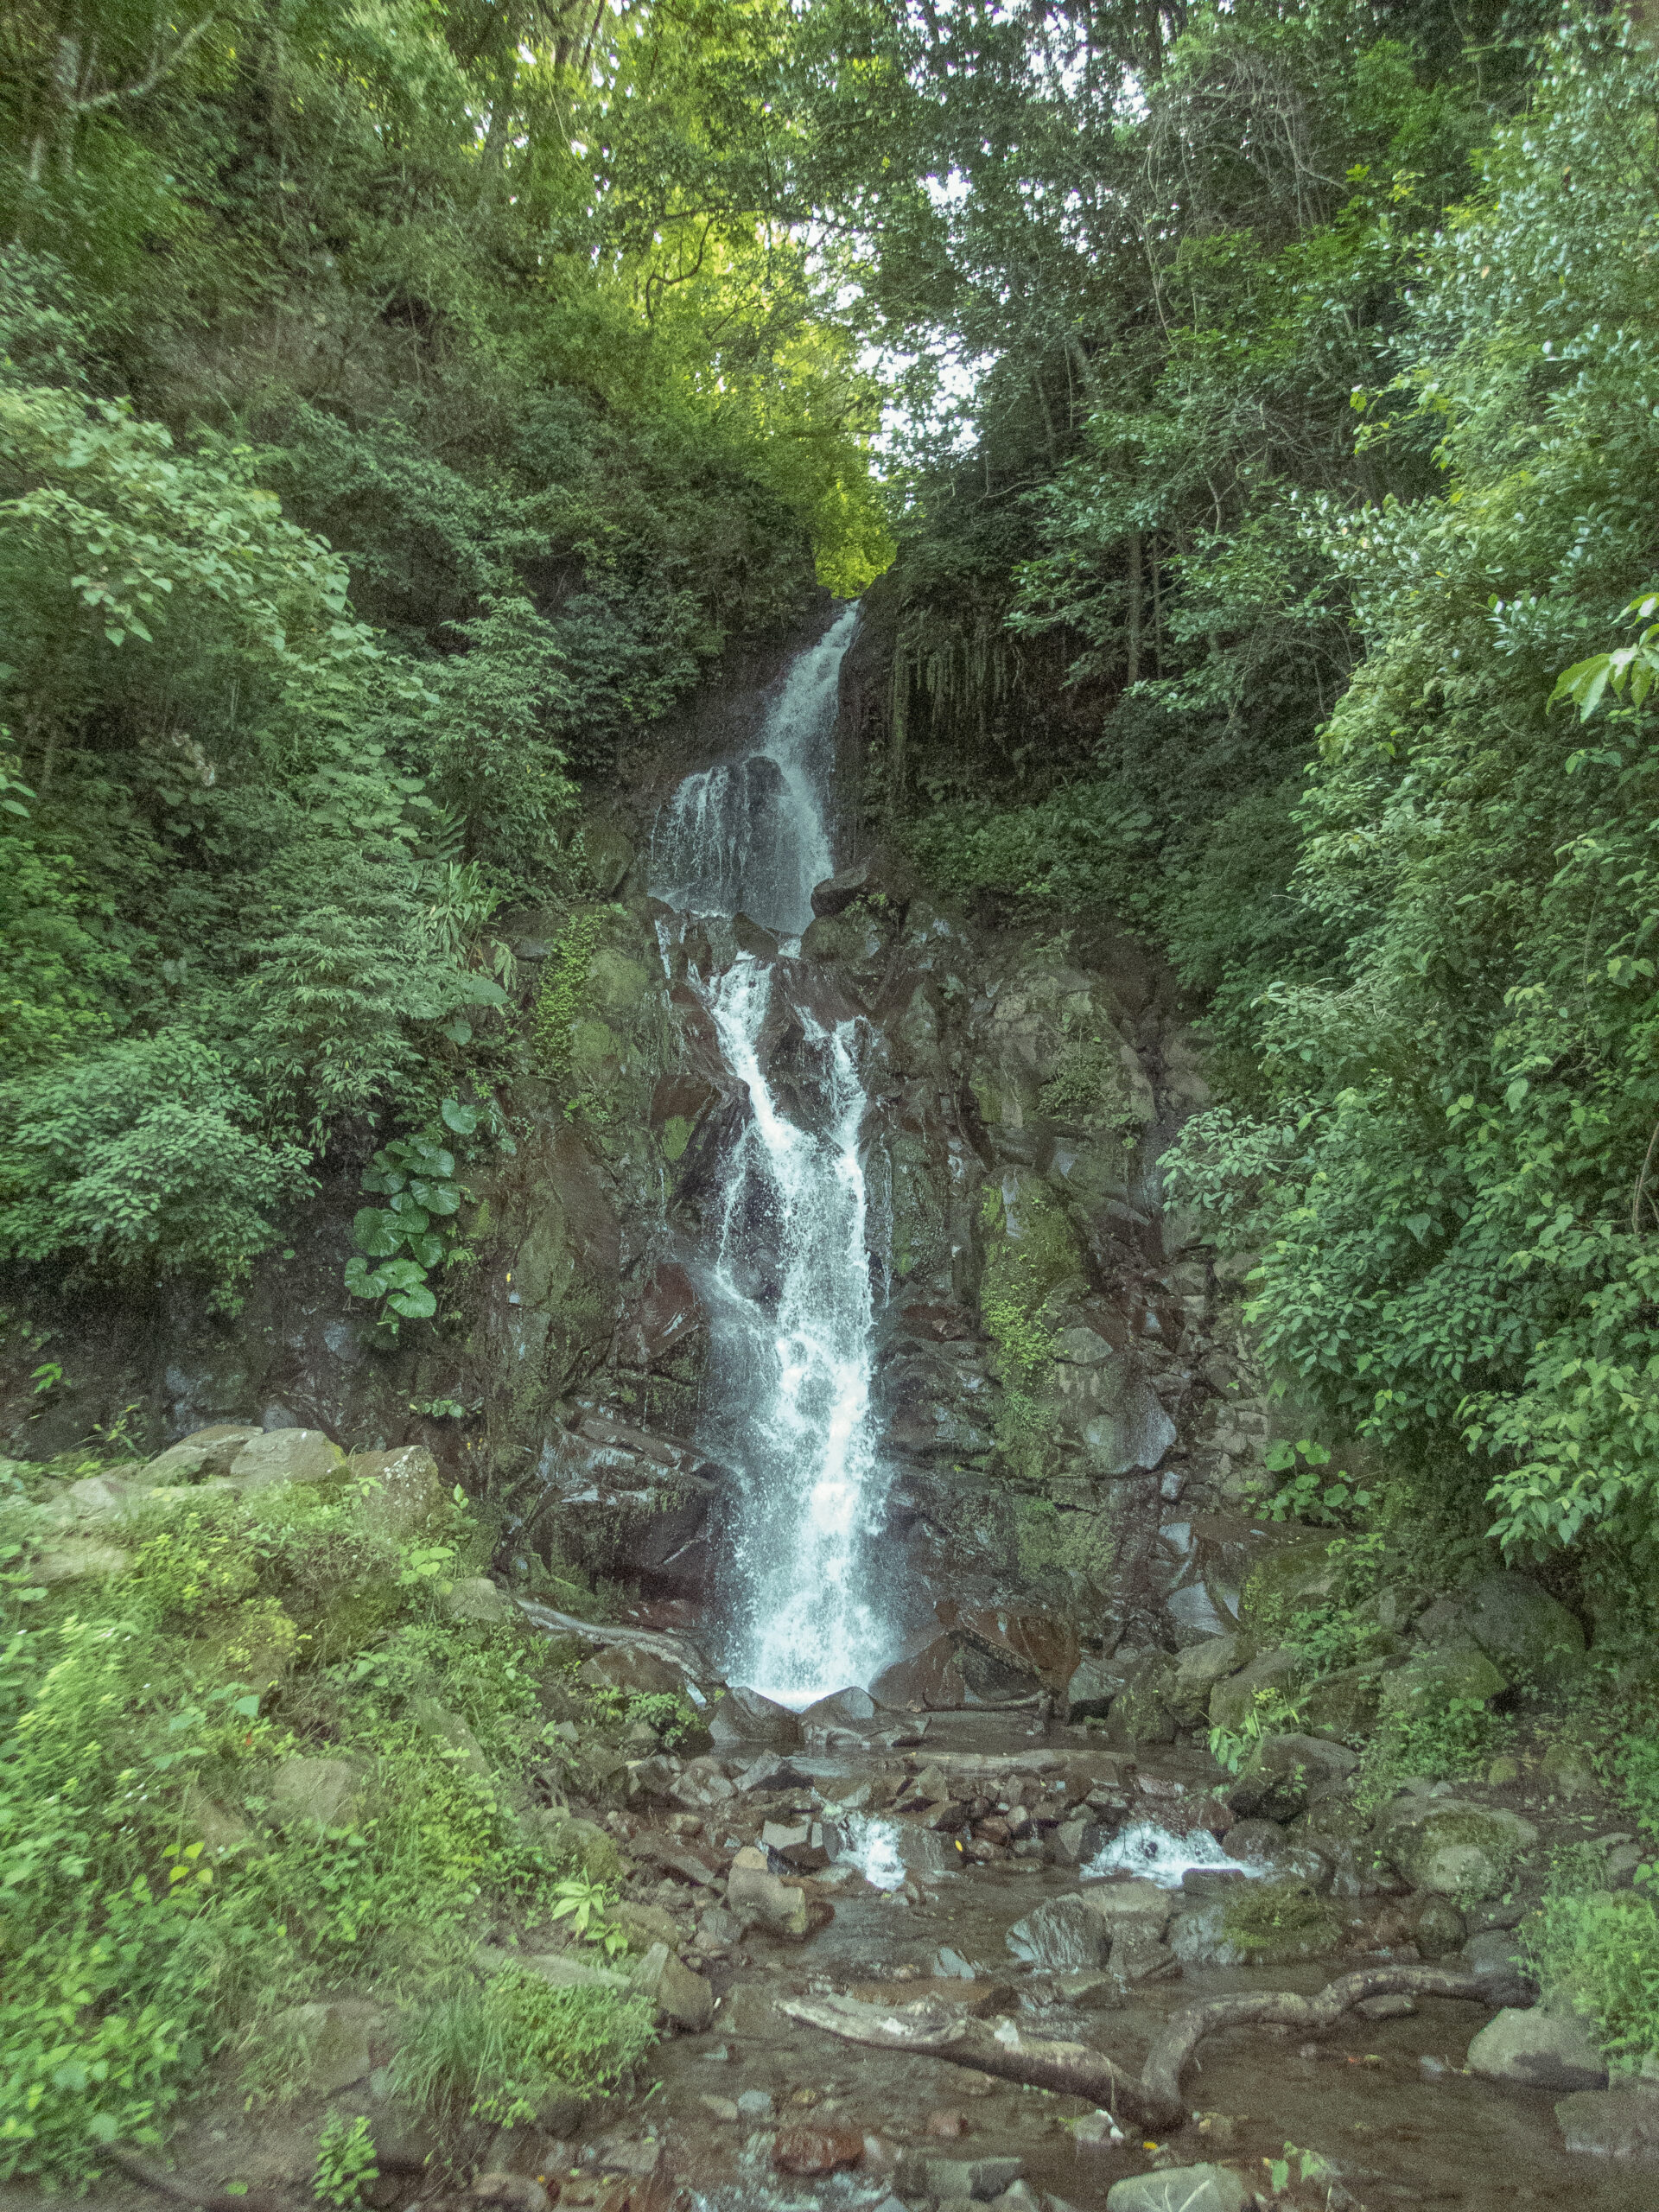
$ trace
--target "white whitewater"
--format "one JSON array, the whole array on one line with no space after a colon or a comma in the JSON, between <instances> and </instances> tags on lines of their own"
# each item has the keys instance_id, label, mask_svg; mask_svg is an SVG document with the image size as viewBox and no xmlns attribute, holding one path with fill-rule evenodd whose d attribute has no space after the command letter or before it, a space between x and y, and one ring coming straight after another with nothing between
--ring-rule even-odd
<instances>
[{"instance_id":1,"label":"white whitewater","mask_svg":"<svg viewBox=\"0 0 1659 2212\"><path fill-rule=\"evenodd\" d=\"M812 919L810 893L834 868L826 802L840 664L856 625L856 609L849 608L816 645L797 656L768 711L760 745L737 761L721 763L684 779L664 808L652 835L651 872L653 893L667 905L688 912L730 916L741 912L784 938L798 938Z\"/></svg>"},{"instance_id":2,"label":"white whitewater","mask_svg":"<svg viewBox=\"0 0 1659 2212\"><path fill-rule=\"evenodd\" d=\"M1167 1889L1179 1889L1186 1872L1198 1869L1232 1872L1257 1878L1267 1871L1262 1867L1231 1859L1210 1832L1198 1828L1179 1836L1152 1822L1141 1822L1127 1827L1112 1838L1080 1872L1084 1881L1117 1873L1130 1873Z\"/></svg>"},{"instance_id":3,"label":"white whitewater","mask_svg":"<svg viewBox=\"0 0 1659 2212\"><path fill-rule=\"evenodd\" d=\"M870 1677L887 1656L888 1629L871 1580L870 1536L885 1480L871 1417L874 1307L869 1249L869 1198L861 1142L869 1103L860 1066L864 1027L853 1020L826 1027L804 1005L793 1008L805 1046L791 1071L812 1119L806 1128L785 1112L762 1065L761 1042L774 992L791 992L792 963L766 964L742 952L720 975L691 976L715 1024L725 1065L747 1093L750 1110L729 1160L718 1217L707 1219L698 1273L715 1330L710 1378L716 1412L705 1441L736 1472L742 1491L730 1539L735 1586L728 1592L727 1675L794 1707ZM791 666L753 753L686 779L664 810L652 846L656 895L690 914L746 915L791 941L811 921L810 889L833 869L826 803L838 669L856 620L851 610Z\"/></svg>"}]
</instances>

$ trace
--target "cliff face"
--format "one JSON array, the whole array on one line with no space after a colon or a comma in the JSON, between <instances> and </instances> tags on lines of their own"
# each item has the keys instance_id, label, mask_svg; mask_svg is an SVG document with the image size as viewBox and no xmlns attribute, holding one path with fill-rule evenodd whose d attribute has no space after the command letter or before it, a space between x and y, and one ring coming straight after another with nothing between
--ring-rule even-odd
<instances>
[{"instance_id":1,"label":"cliff face","mask_svg":"<svg viewBox=\"0 0 1659 2212\"><path fill-rule=\"evenodd\" d=\"M980 923L937 903L874 836L817 893L798 958L744 917L677 930L646 891L651 821L662 794L685 769L742 737L763 668L728 695L710 695L590 817L588 849L601 897L575 912L519 914L513 925L524 1029L540 1041L501 1100L512 1135L464 1170L477 1201L464 1217L468 1263L448 1273L439 1318L379 1351L342 1285L354 1179L321 1193L233 1316L207 1316L181 1295L156 1307L34 1305L65 1382L33 1402L14 1376L7 1449L38 1459L125 1419L136 1439L157 1446L218 1419L318 1427L354 1451L425 1441L450 1475L502 1502L502 1567L532 1585L568 1562L678 1617L720 1601L735 1509L730 1474L698 1444L710 1431L709 1320L687 1265L710 1208L724 1201L732 1151L751 1106L689 975L715 976L741 954L788 973L776 1003L862 1025L868 1109L861 1140L871 1198L868 1236L877 1317L875 1413L890 1474L878 1543L884 1579L916 1635L937 1632L937 1607L1039 1606L1073 1623L1089 1643L1174 1646L1229 1625L1250 1535L1230 1520L1267 1427L1236 1324L1235 1294L1160 1200L1157 1160L1181 1120L1206 1096L1193 1033L1168 974L1135 942L1092 925L1050 934ZM873 675L855 645L843 679L839 779L854 782ZM802 1043L799 1014L779 1013L757 1047L768 1081L787 1103Z\"/></svg>"}]
</instances>

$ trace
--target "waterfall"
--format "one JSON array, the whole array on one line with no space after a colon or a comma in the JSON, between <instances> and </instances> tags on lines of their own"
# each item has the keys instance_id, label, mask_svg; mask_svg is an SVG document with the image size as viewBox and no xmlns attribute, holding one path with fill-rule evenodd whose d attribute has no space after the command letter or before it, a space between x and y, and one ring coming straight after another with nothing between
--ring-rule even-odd
<instances>
[{"instance_id":1,"label":"waterfall","mask_svg":"<svg viewBox=\"0 0 1659 2212\"><path fill-rule=\"evenodd\" d=\"M875 1307L869 1246L870 1205L861 1143L870 1104L862 1070L874 1040L861 1020L820 1020L807 1001L801 966L788 956L772 963L740 951L721 972L690 976L709 1014L725 1065L748 1107L727 1162L719 1201L709 1210L694 1267L711 1317L710 1411L701 1441L734 1471L739 1488L729 1540L733 1586L725 1593L728 1675L796 1707L871 1675L887 1656L888 1631L873 1567L871 1535L886 1479L870 1413ZM791 665L751 753L686 778L664 808L652 846L655 895L687 914L746 915L782 936L790 952L811 918L810 891L833 868L826 799L839 664L855 623L850 610ZM763 1065L778 994L801 1041L791 1066L790 1112Z\"/></svg>"},{"instance_id":2,"label":"waterfall","mask_svg":"<svg viewBox=\"0 0 1659 2212\"><path fill-rule=\"evenodd\" d=\"M663 810L652 840L651 872L652 893L671 907L693 913L729 915L741 912L785 938L798 938L811 921L810 890L832 873L833 861L825 802L840 664L856 625L856 609L844 611L818 643L797 656L767 712L760 741L751 753L685 778Z\"/></svg>"}]
</instances>

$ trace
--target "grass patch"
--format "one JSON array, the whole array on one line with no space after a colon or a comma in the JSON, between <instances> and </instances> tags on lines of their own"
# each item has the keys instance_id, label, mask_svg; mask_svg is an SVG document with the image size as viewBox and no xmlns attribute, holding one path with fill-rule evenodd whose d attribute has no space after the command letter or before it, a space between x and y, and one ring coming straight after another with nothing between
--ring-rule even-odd
<instances>
[{"instance_id":1,"label":"grass patch","mask_svg":"<svg viewBox=\"0 0 1659 2212\"><path fill-rule=\"evenodd\" d=\"M1293 1954L1305 1947L1310 1951L1333 1940L1338 1932L1338 1921L1329 1904L1299 1880L1241 1883L1227 1895L1222 1925L1227 1939L1245 1955Z\"/></svg>"},{"instance_id":2,"label":"grass patch","mask_svg":"<svg viewBox=\"0 0 1659 2212\"><path fill-rule=\"evenodd\" d=\"M555 1988L531 1974L509 1967L483 1984L455 1993L421 2019L399 2050L393 2069L394 2088L442 2125L478 2119L505 2126L532 2119L549 2095L563 2088L588 2092L611 2088L626 2075L655 2041L650 2001L601 1989Z\"/></svg>"},{"instance_id":3,"label":"grass patch","mask_svg":"<svg viewBox=\"0 0 1659 2212\"><path fill-rule=\"evenodd\" d=\"M1554 1881L1540 1909L1524 1925L1522 1942L1548 2000L1558 2009L1570 2009L1592 2023L1610 2060L1634 2066L1659 2052L1659 1911L1651 1897L1635 1891L1611 1891L1592 1886L1595 1870L1570 1864Z\"/></svg>"}]
</instances>

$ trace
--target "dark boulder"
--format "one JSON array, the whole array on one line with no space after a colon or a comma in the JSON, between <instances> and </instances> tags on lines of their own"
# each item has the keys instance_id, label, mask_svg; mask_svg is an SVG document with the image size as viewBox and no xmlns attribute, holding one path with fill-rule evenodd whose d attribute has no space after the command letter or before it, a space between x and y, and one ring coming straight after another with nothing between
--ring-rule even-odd
<instances>
[{"instance_id":1,"label":"dark boulder","mask_svg":"<svg viewBox=\"0 0 1659 2212\"><path fill-rule=\"evenodd\" d=\"M713 1561L708 1530L712 1504L728 1479L726 1471L689 1444L635 1427L600 1410L585 1414L574 1427L555 1429L544 1443L539 1471L546 1487L531 1525L534 1541L557 1550L593 1574L639 1584L656 1593L699 1599L709 1586Z\"/></svg>"}]
</instances>

